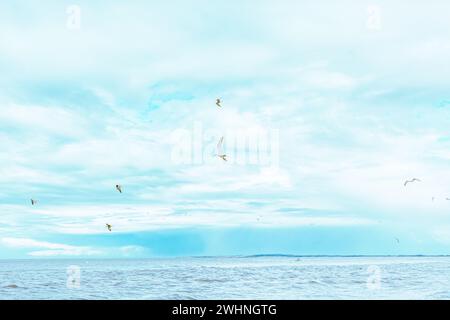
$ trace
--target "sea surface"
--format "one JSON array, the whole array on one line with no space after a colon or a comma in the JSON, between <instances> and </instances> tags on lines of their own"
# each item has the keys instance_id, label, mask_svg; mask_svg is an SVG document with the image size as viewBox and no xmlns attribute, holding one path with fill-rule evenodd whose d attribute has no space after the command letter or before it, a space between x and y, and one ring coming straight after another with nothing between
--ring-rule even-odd
<instances>
[{"instance_id":1,"label":"sea surface","mask_svg":"<svg viewBox=\"0 0 450 320\"><path fill-rule=\"evenodd\" d=\"M0 299L450 299L450 257L304 257L282 256L254 256L250 257L211 257L156 259L102 260L0 260Z\"/></svg>"}]
</instances>

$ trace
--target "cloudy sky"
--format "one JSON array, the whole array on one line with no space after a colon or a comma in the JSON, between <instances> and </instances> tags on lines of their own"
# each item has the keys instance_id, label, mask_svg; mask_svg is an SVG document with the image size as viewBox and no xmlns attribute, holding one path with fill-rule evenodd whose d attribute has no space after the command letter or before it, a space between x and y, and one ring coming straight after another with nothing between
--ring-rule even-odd
<instances>
[{"instance_id":1,"label":"cloudy sky","mask_svg":"<svg viewBox=\"0 0 450 320\"><path fill-rule=\"evenodd\" d=\"M448 1L335 1L164 1L77 1L47 1L43 3L22 0L0 4L0 258L137 257L199 255L302 254L450 254L450 195L450 26ZM215 155L215 146L221 135L225 137L223 149L228 156L227 163ZM415 177L422 180L403 186L404 181ZM115 190L115 184L123 186L123 194ZM221 108L215 105L216 98L222 99ZM104 224L113 225L110 233ZM30 199L39 202L32 207Z\"/></svg>"}]
</instances>

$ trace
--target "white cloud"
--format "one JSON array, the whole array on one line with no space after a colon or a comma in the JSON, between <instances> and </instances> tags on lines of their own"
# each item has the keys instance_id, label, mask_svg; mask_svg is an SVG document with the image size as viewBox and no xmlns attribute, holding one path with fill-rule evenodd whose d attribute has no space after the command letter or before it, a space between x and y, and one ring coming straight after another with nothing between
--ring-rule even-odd
<instances>
[{"instance_id":1,"label":"white cloud","mask_svg":"<svg viewBox=\"0 0 450 320\"><path fill-rule=\"evenodd\" d=\"M152 231L166 229L197 227L233 227L246 226L259 227L328 226L366 225L375 223L372 219L339 213L329 213L336 210L328 208L322 203L318 203L316 207L302 207L304 204L302 200L280 200L275 203L268 201L255 206L251 204L252 200L204 200L200 203L194 199L186 202L160 205L141 205L131 204L70 206L60 205L44 206L27 210L21 210L17 208L3 209L4 212L15 212L16 224L27 224L31 214L40 221L46 221L37 228L41 234L110 234L104 224L111 224L114 233L126 233ZM88 252L91 248L80 248L58 244L46 243L27 239L5 238L3 242L11 245L41 247L54 250L59 249L74 253L79 252ZM284 206L294 209L285 212L279 209ZM315 215L308 214L309 210L315 210ZM262 201L255 198L256 203Z\"/></svg>"},{"instance_id":2,"label":"white cloud","mask_svg":"<svg viewBox=\"0 0 450 320\"><path fill-rule=\"evenodd\" d=\"M0 174L4 183L12 183L20 181L27 181L27 183L33 183L56 186L59 185L67 185L75 181L69 177L65 175L59 175L50 171L51 172L46 172L41 169L36 169L30 168L26 166L21 166L11 165L11 166L0 168Z\"/></svg>"},{"instance_id":3,"label":"white cloud","mask_svg":"<svg viewBox=\"0 0 450 320\"><path fill-rule=\"evenodd\" d=\"M32 132L35 130L41 132L45 132L57 135L76 137L82 136L86 123L83 117L80 116L63 108L43 106L31 105L7 104L9 105L2 105L0 115L0 124L17 127Z\"/></svg>"},{"instance_id":4,"label":"white cloud","mask_svg":"<svg viewBox=\"0 0 450 320\"><path fill-rule=\"evenodd\" d=\"M309 85L315 87L322 87L328 89L333 89L346 88L351 89L355 87L359 82L358 80L351 76L343 73L323 71L316 71L306 74L304 77L305 82Z\"/></svg>"},{"instance_id":5,"label":"white cloud","mask_svg":"<svg viewBox=\"0 0 450 320\"><path fill-rule=\"evenodd\" d=\"M95 255L100 253L100 252L89 247L75 246L63 244L39 241L33 239L25 238L18 238L6 237L1 239L1 243L6 246L14 248L37 249L50 249L48 250L38 250L27 253L32 256L46 256L67 255L71 256L88 255Z\"/></svg>"}]
</instances>

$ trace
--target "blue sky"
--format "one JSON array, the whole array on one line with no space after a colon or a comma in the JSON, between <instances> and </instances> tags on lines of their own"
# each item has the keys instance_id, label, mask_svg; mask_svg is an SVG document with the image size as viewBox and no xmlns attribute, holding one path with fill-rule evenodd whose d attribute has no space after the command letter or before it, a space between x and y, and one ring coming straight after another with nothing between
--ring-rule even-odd
<instances>
[{"instance_id":1,"label":"blue sky","mask_svg":"<svg viewBox=\"0 0 450 320\"><path fill-rule=\"evenodd\" d=\"M62 1L0 3L0 258L135 257L280 253L294 254L450 254L450 180L450 96L448 88L450 69L449 5L446 0L412 5L409 1L323 1L313 2L303 1L173 1L164 4L159 1L79 1L75 3ZM224 148L229 162L214 156L216 144L221 136L225 136ZM258 150L266 150L266 161L244 139L257 136ZM403 182L414 177L422 180L404 187ZM116 183L124 187L122 195L115 190ZM216 97L222 99L222 109L215 105ZM71 4L79 8L79 17L70 8ZM113 224L113 232L106 230L105 223ZM30 198L39 200L37 205L31 207Z\"/></svg>"}]
</instances>

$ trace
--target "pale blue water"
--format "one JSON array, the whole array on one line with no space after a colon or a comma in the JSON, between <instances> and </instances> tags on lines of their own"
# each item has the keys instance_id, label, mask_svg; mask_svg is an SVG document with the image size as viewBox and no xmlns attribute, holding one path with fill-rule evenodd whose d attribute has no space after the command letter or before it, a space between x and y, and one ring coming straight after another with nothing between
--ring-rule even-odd
<instances>
[{"instance_id":1,"label":"pale blue water","mask_svg":"<svg viewBox=\"0 0 450 320\"><path fill-rule=\"evenodd\" d=\"M0 299L450 299L450 257L271 257L224 257L222 258L186 258L131 260L0 260ZM80 267L80 288L67 288L67 268L72 264ZM380 281L376 282L378 273Z\"/></svg>"}]
</instances>

